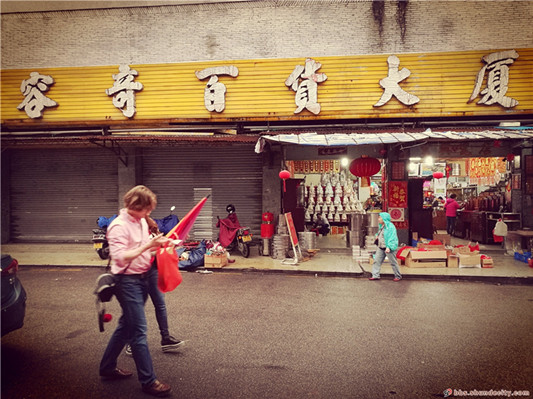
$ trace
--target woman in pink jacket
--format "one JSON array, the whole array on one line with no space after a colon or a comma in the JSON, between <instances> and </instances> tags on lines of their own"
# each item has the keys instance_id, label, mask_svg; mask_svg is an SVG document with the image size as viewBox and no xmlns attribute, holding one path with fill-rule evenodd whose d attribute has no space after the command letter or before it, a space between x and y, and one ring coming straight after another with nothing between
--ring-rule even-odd
<instances>
[{"instance_id":1,"label":"woman in pink jacket","mask_svg":"<svg viewBox=\"0 0 533 399\"><path fill-rule=\"evenodd\" d=\"M457 195L452 193L447 200L444 206L446 215L447 223L447 232L449 235L453 235L455 231L456 220L457 216L457 210L463 207L456 200Z\"/></svg>"}]
</instances>

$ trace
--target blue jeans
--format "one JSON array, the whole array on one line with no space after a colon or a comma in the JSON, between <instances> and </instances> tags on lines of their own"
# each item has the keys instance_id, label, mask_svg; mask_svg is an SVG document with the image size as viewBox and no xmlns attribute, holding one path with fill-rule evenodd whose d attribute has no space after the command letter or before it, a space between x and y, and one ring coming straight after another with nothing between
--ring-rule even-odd
<instances>
[{"instance_id":1,"label":"blue jeans","mask_svg":"<svg viewBox=\"0 0 533 399\"><path fill-rule=\"evenodd\" d=\"M380 274L381 266L386 256L388 258L391 264L394 274L395 278L402 278L396 256L397 251L391 251L387 254L384 249L377 248L374 258L374 261L372 269L372 278L380 278Z\"/></svg>"},{"instance_id":2,"label":"blue jeans","mask_svg":"<svg viewBox=\"0 0 533 399\"><path fill-rule=\"evenodd\" d=\"M153 383L156 378L147 342L147 326L146 317L144 309L148 294L148 277L141 279L134 276L123 275L119 277L117 293L117 297L122 309L122 314L118 322L118 326L111 337L103 356L100 365L100 374L111 373L117 366L117 359L126 344L130 343L137 371L139 381L143 386L147 386Z\"/></svg>"},{"instance_id":3,"label":"blue jeans","mask_svg":"<svg viewBox=\"0 0 533 399\"><path fill-rule=\"evenodd\" d=\"M162 338L165 338L169 336L168 322L167 317L167 312L164 294L159 290L158 285L158 275L157 268L154 266L148 273L148 293L153 303L155 309L155 313L158 324Z\"/></svg>"}]
</instances>

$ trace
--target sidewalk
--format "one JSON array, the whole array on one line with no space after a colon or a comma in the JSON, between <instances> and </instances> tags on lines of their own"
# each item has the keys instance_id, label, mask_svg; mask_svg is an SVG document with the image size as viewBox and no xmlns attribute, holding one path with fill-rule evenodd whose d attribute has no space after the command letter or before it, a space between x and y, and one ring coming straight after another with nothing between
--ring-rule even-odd
<instances>
[{"instance_id":1,"label":"sidewalk","mask_svg":"<svg viewBox=\"0 0 533 399\"><path fill-rule=\"evenodd\" d=\"M370 277L371 264L367 263L360 264L353 259L349 250L340 248L322 249L312 258L296 265L284 264L281 260L273 259L268 256L258 256L258 246L253 246L249 258L244 258L238 253L232 254L232 258L236 261L221 269L210 269L216 272L269 272L295 274L309 274L319 276L336 276L360 278ZM494 259L494 268L411 268L401 265L401 271L405 279L443 280L462 281L478 281L490 283L520 284L533 285L533 269L526 263L518 261L511 256L496 252L488 254ZM103 269L107 264L107 260L101 260L92 247L92 243L75 244L51 243L47 244L18 243L2 245L1 252L9 254L18 260L21 267L30 266L98 267ZM392 270L388 263L383 263L381 276L385 280L393 277Z\"/></svg>"}]
</instances>

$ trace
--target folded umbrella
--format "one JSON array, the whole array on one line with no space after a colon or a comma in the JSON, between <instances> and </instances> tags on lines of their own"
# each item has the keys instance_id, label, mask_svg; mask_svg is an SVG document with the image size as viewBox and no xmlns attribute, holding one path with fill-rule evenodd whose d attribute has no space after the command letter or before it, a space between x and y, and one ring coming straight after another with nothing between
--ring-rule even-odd
<instances>
[{"instance_id":1,"label":"folded umbrella","mask_svg":"<svg viewBox=\"0 0 533 399\"><path fill-rule=\"evenodd\" d=\"M198 202L179 222L179 223L166 234L166 237L170 238L174 238L180 240L185 240L195 221L202 208L207 200L210 196L210 194Z\"/></svg>"}]
</instances>

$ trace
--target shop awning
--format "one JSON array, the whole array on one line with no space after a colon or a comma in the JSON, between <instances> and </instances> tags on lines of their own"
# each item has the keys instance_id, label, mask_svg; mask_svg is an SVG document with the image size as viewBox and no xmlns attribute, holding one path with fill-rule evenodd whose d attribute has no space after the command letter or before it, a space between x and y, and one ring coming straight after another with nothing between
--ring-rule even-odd
<instances>
[{"instance_id":1,"label":"shop awning","mask_svg":"<svg viewBox=\"0 0 533 399\"><path fill-rule=\"evenodd\" d=\"M334 133L317 131L313 132L308 131L304 132L280 132L270 135L262 135L256 144L255 152L259 153L263 151L265 141L269 141L284 144L295 144L315 146L340 146L386 144L405 143L428 140L435 141L464 140L500 140L515 139L513 140L533 139L533 127L529 127L483 129L439 130L427 128L426 130L417 132L415 130L407 132L403 131L387 131L383 130L368 132L342 132Z\"/></svg>"}]
</instances>

